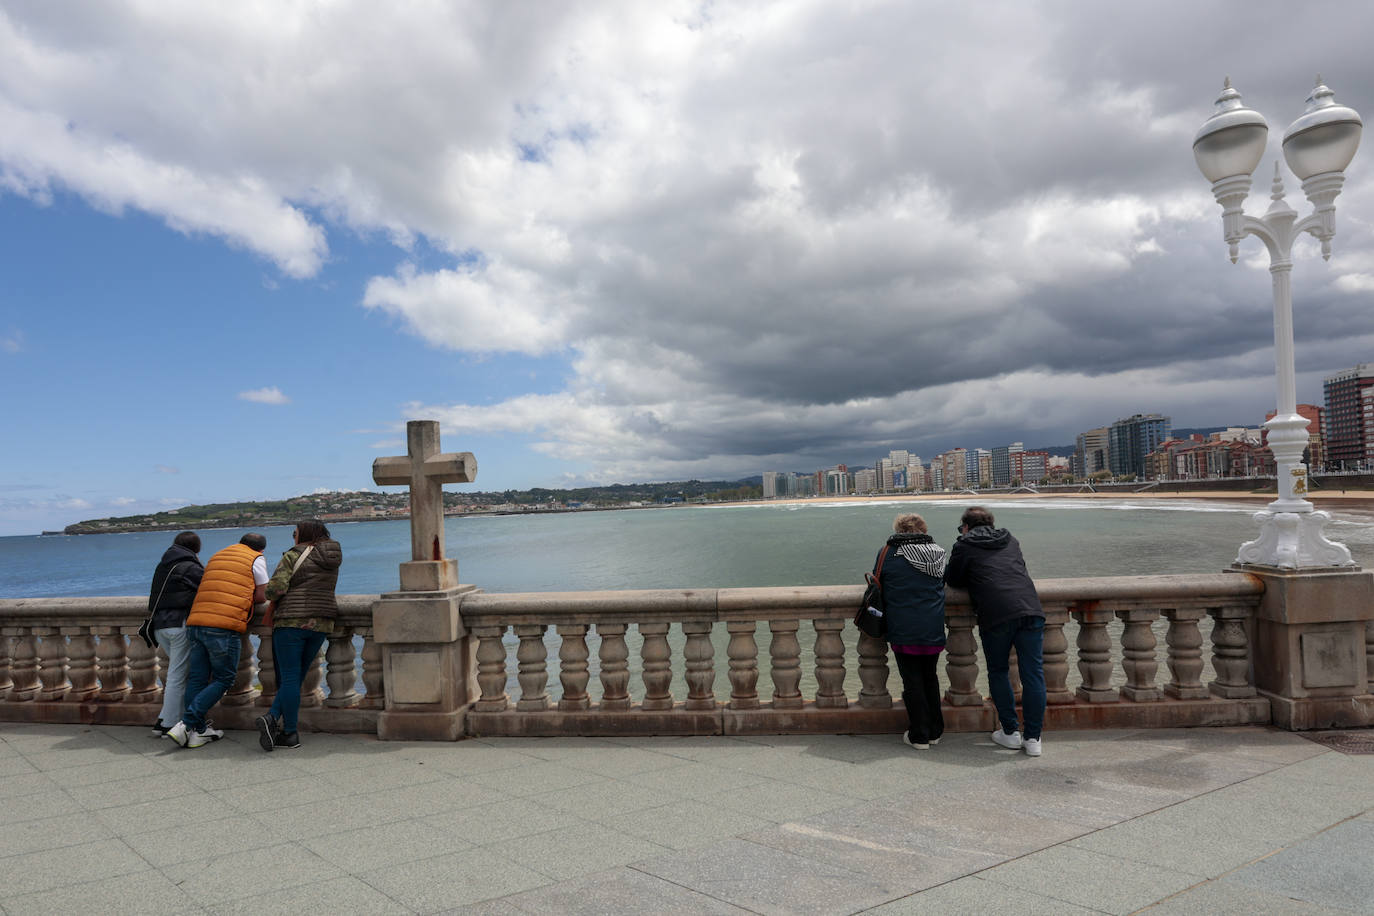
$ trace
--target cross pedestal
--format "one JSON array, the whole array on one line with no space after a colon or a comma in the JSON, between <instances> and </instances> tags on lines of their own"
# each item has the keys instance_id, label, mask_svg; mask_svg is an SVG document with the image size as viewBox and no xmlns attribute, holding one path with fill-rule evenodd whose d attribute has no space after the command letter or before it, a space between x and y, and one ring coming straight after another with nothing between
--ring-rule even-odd
<instances>
[{"instance_id":1,"label":"cross pedestal","mask_svg":"<svg viewBox=\"0 0 1374 916\"><path fill-rule=\"evenodd\" d=\"M465 710L477 696L475 642L463 625L460 613L460 596L476 588L459 584L457 561L444 555L442 483L474 481L477 467L472 453L440 453L438 421L410 421L407 425L408 455L374 460L373 480L380 485L407 485L410 489L411 561L400 563L400 591L383 594L373 607L374 640L382 647L386 705L378 720L378 738L398 740L455 740L462 736Z\"/></svg>"}]
</instances>

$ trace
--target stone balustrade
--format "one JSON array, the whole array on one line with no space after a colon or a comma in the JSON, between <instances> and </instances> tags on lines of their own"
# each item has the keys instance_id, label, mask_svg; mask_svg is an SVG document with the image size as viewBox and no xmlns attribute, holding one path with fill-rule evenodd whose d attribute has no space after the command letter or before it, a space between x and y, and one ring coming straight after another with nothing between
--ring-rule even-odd
<instances>
[{"instance_id":1,"label":"stone balustrade","mask_svg":"<svg viewBox=\"0 0 1374 916\"><path fill-rule=\"evenodd\" d=\"M146 615L147 599L138 597L0 599L0 720L149 725L157 718L162 700L161 676L167 665L165 650L148 648L137 632ZM339 596L341 615L336 631L303 681L301 723L305 729L347 732L372 732L385 701L380 649L372 640L372 596ZM212 714L220 727L249 728L275 696L277 682L270 643L265 627L254 627L244 635L236 681Z\"/></svg>"},{"instance_id":2,"label":"stone balustrade","mask_svg":"<svg viewBox=\"0 0 1374 916\"><path fill-rule=\"evenodd\" d=\"M906 720L886 645L858 633L850 622L861 586L494 594L468 590L458 598L468 669L456 675L471 686L461 711L463 733L471 735L596 735L898 732ZM1044 666L1048 695L1047 728L1166 727L1270 723L1275 717L1256 667L1264 658L1251 648L1267 605L1265 576L1230 574L1042 580L1036 584L1046 611ZM146 725L157 715L161 659L136 636L147 603L142 598L0 599L0 719ZM302 726L306 729L373 732L387 700L382 649L372 632L374 596L340 596L341 626L303 686ZM948 646L942 669L947 726L951 731L992 729L995 717L986 693L974 618L963 591L950 589L947 602ZM219 725L244 729L271 699L276 687L269 642L246 638L238 679L213 716ZM1374 692L1374 622L1358 622L1360 691Z\"/></svg>"},{"instance_id":3,"label":"stone balustrade","mask_svg":"<svg viewBox=\"0 0 1374 916\"><path fill-rule=\"evenodd\" d=\"M463 622L476 639L477 698L466 715L468 732L482 735L733 734L807 732L894 732L905 724L885 643L860 634L849 622L862 590L856 586L504 594L471 594L461 604ZM1046 612L1044 664L1049 700L1048 727L1194 726L1268 722L1270 710L1253 685L1247 628L1264 592L1263 582L1249 575L1213 575L1043 580L1037 584ZM949 640L944 669L946 718L950 730L990 730L996 723L982 683L974 618L963 591L950 589L946 608ZM680 634L676 656L668 639L674 626ZM550 695L551 680L561 688L557 700Z\"/></svg>"}]
</instances>

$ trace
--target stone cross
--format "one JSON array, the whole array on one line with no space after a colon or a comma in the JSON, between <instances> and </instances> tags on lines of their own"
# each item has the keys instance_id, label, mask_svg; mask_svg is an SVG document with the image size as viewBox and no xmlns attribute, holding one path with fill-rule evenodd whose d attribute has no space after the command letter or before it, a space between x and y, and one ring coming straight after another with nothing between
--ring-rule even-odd
<instances>
[{"instance_id":1,"label":"stone cross","mask_svg":"<svg viewBox=\"0 0 1374 916\"><path fill-rule=\"evenodd\" d=\"M472 482L477 474L476 458L469 452L439 454L440 431L438 421L412 420L407 423L408 455L379 458L373 464L373 480L380 485L408 485L410 490L410 521L412 545L412 561L438 561L444 559L444 540L442 484L452 482Z\"/></svg>"}]
</instances>

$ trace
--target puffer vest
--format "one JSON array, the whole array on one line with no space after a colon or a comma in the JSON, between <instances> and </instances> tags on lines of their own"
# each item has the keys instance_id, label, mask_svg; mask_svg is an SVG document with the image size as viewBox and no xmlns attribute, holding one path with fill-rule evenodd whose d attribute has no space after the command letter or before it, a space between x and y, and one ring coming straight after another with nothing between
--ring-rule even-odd
<instances>
[{"instance_id":1,"label":"puffer vest","mask_svg":"<svg viewBox=\"0 0 1374 916\"><path fill-rule=\"evenodd\" d=\"M234 544L214 554L207 565L187 621L187 625L214 627L241 633L245 632L252 613L254 586L252 567L254 561L261 553L241 544Z\"/></svg>"},{"instance_id":2,"label":"puffer vest","mask_svg":"<svg viewBox=\"0 0 1374 916\"><path fill-rule=\"evenodd\" d=\"M337 619L338 611L335 590L342 557L340 545L332 539L322 539L312 544L313 548L299 569L290 577L288 590L277 599L273 620L277 622L315 618ZM284 554L284 562L288 557L293 563L301 548L297 547Z\"/></svg>"}]
</instances>

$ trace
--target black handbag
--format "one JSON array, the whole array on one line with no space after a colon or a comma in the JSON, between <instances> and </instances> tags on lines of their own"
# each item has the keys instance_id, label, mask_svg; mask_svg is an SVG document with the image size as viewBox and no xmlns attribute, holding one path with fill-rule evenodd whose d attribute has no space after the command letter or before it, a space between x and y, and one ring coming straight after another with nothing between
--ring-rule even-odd
<instances>
[{"instance_id":1,"label":"black handbag","mask_svg":"<svg viewBox=\"0 0 1374 916\"><path fill-rule=\"evenodd\" d=\"M866 588L854 618L855 625L865 634L875 639L884 639L887 633L886 608L880 578L888 547L885 545L877 563L877 576L872 572L865 572Z\"/></svg>"}]
</instances>

